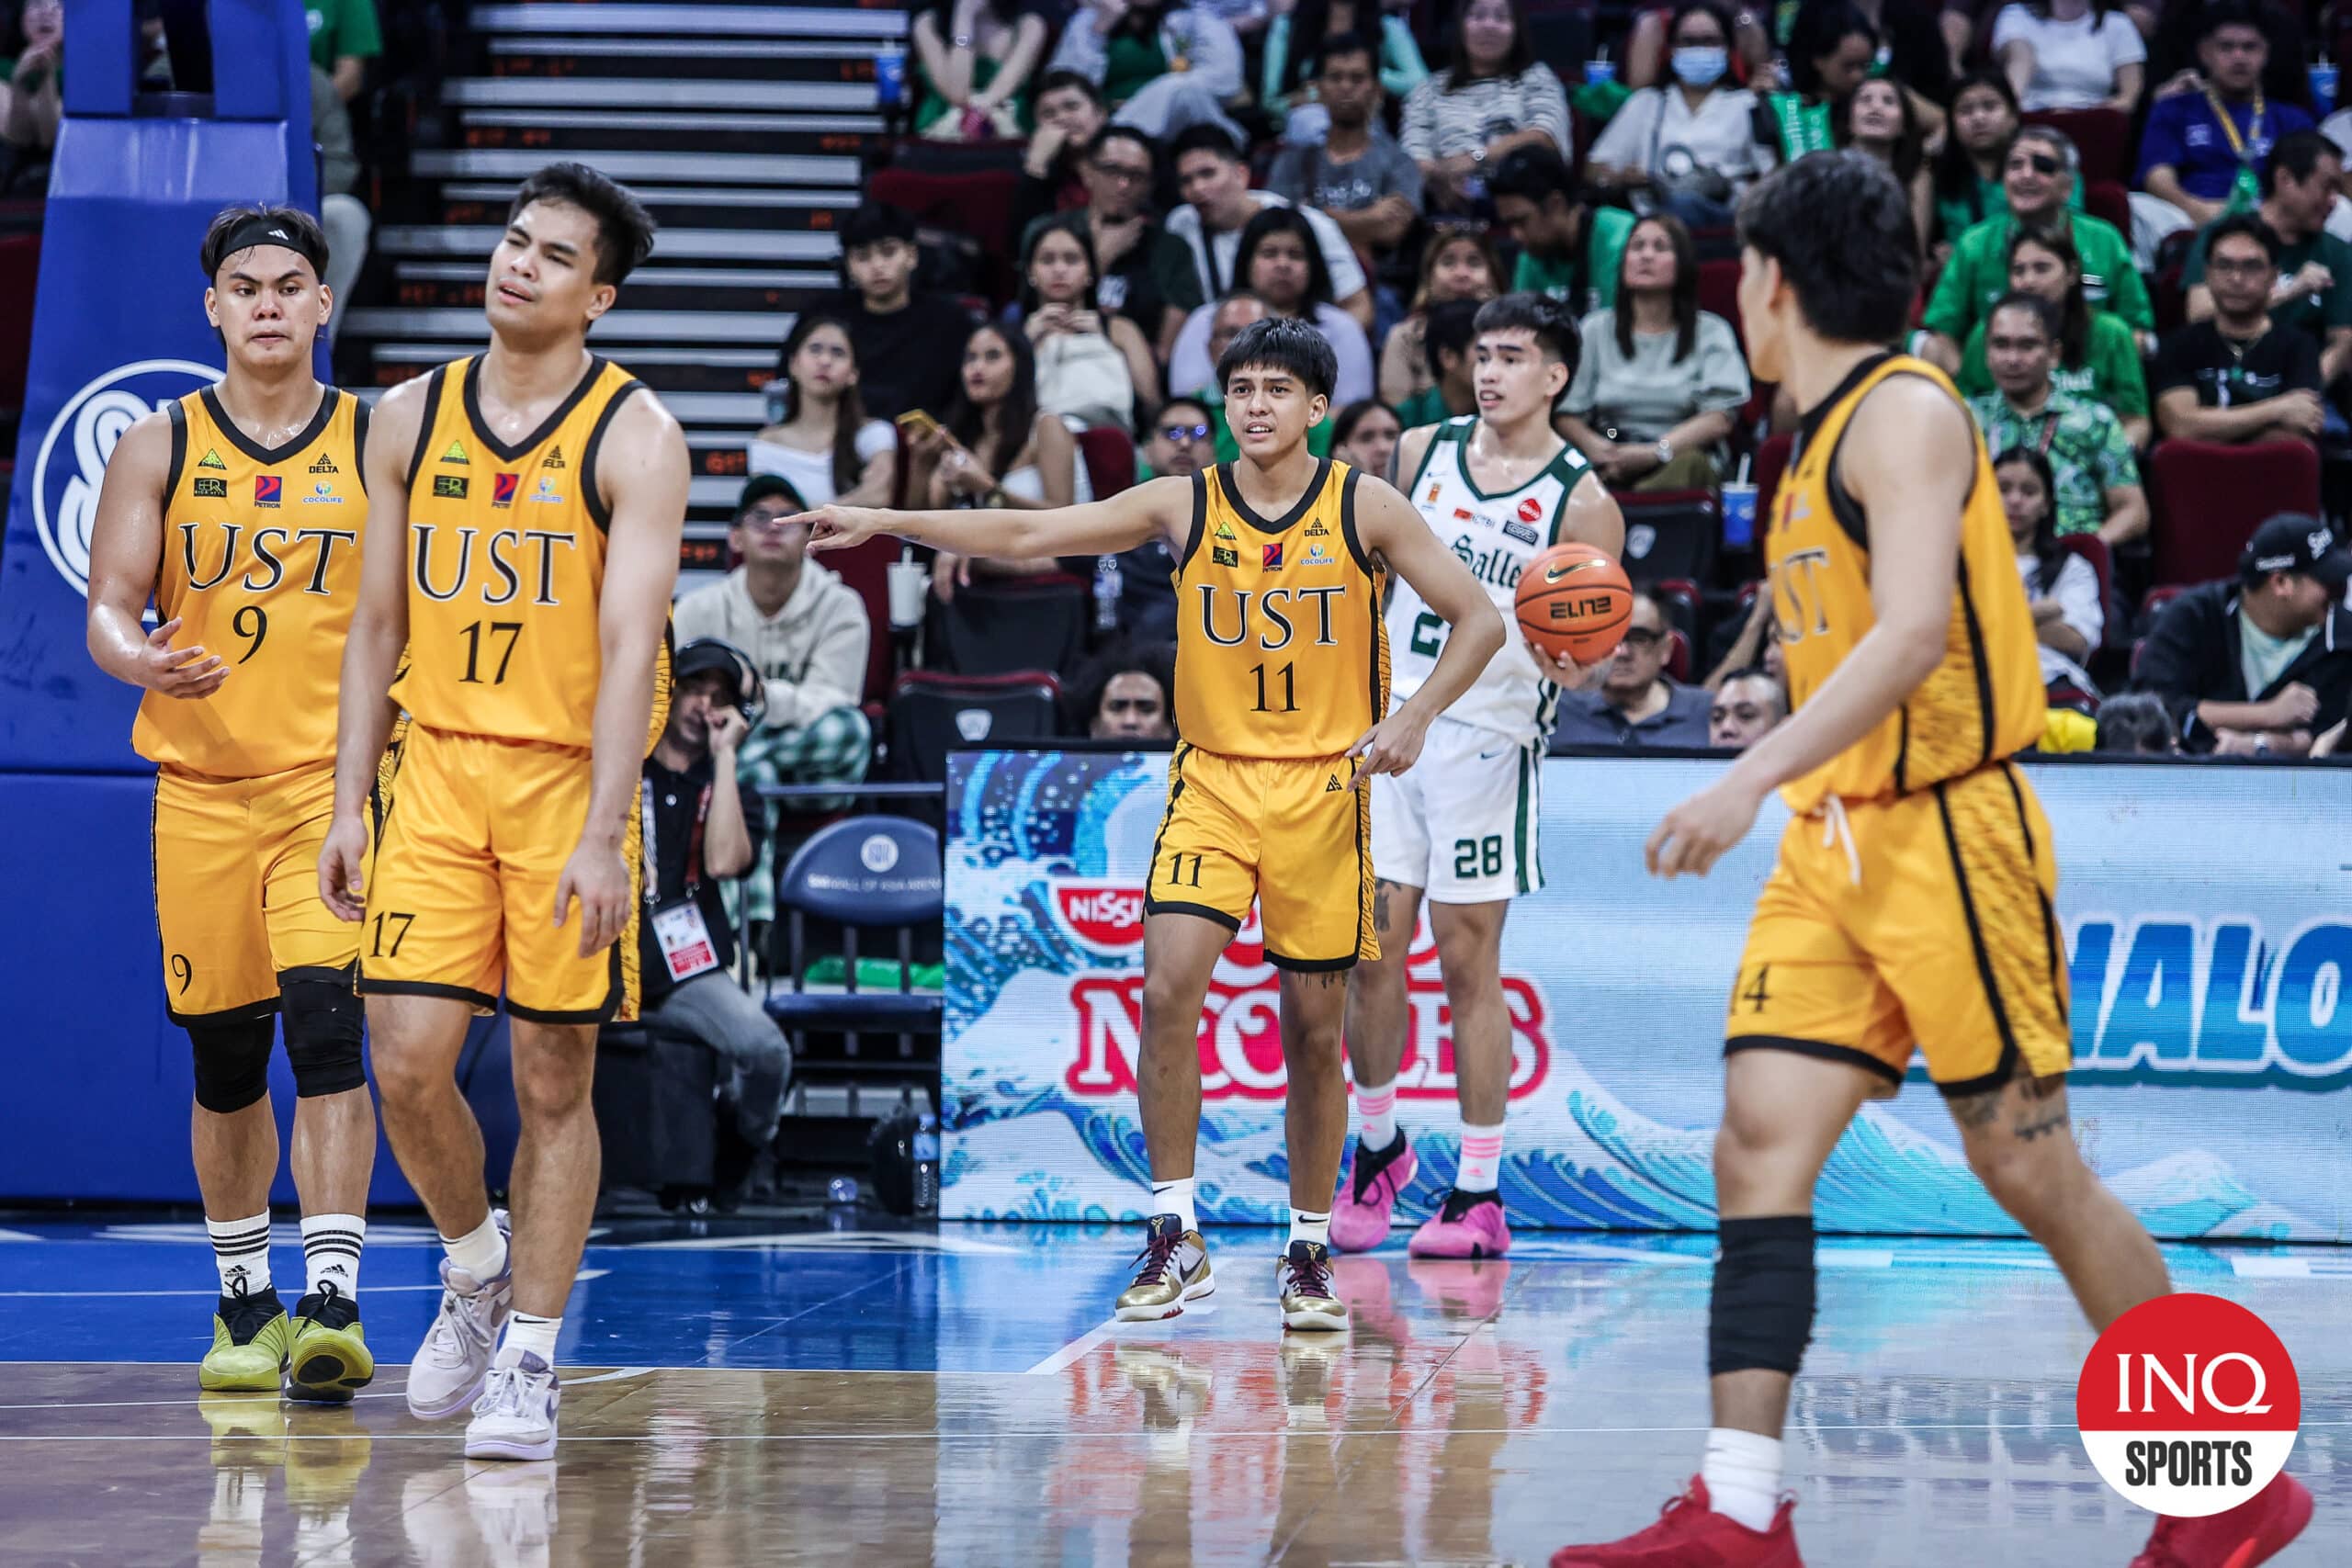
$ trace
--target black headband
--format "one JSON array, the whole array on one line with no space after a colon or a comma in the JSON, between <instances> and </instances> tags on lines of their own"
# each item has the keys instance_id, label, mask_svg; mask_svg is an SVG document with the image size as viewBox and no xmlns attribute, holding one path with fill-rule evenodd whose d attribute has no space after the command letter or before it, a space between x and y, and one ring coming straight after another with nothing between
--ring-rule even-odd
<instances>
[{"instance_id":1,"label":"black headband","mask_svg":"<svg viewBox=\"0 0 2352 1568\"><path fill-rule=\"evenodd\" d=\"M314 235L280 219L256 214L243 218L230 232L220 254L222 259L256 246L274 245L293 250L310 262L314 272L322 277L328 263L324 243Z\"/></svg>"}]
</instances>

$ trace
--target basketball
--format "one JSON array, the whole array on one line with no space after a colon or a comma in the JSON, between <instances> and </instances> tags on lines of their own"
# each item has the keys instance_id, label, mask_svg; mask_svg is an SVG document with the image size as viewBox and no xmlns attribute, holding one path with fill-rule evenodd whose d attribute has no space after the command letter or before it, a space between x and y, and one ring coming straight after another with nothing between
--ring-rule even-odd
<instances>
[{"instance_id":1,"label":"basketball","mask_svg":"<svg viewBox=\"0 0 2352 1568\"><path fill-rule=\"evenodd\" d=\"M1590 665L1612 651L1622 639L1631 615L1632 586L1620 563L1587 544L1569 542L1552 547L1532 559L1518 581L1515 611L1520 626L1529 641L1551 656Z\"/></svg>"}]
</instances>

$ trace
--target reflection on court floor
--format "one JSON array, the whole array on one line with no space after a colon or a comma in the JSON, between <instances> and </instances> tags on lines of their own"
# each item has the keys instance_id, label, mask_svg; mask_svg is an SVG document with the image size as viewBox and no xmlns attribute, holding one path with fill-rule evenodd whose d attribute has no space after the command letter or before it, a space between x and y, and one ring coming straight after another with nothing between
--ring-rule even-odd
<instances>
[{"instance_id":1,"label":"reflection on court floor","mask_svg":"<svg viewBox=\"0 0 2352 1568\"><path fill-rule=\"evenodd\" d=\"M419 1424L399 1398L404 1365L435 1304L430 1235L381 1226L366 1259L361 1299L385 1374L349 1409L195 1393L193 1364L209 1340L209 1258L198 1227L13 1224L0 1236L0 1562L671 1567L741 1562L1064 1564L1539 1562L1562 1540L1610 1537L1640 1525L1693 1469L1706 1420L1702 1370L1709 1238L1530 1237L1508 1262L1433 1264L1385 1254L1339 1263L1355 1332L1340 1339L1281 1335L1272 1303L1273 1232L1216 1232L1219 1293L1170 1323L1112 1326L1105 1321L1134 1243L1112 1231L948 1226L937 1236L620 1225L593 1240L566 1325L562 1450L547 1465L469 1465L458 1454L462 1423ZM2146 1517L2106 1491L2073 1431L2073 1375L2091 1339L2041 1254L2012 1244L1824 1242L1821 1323L1790 1422L1801 1541L1815 1566L2124 1564L2146 1535ZM2339 1445L2352 1409L2344 1290L2352 1261L2330 1251L2181 1249L2170 1254L2177 1283L2248 1303L2278 1329L2302 1370L2306 1425L2290 1467L2319 1496L2319 1517L2282 1564L2352 1562L2352 1466Z\"/></svg>"}]
</instances>

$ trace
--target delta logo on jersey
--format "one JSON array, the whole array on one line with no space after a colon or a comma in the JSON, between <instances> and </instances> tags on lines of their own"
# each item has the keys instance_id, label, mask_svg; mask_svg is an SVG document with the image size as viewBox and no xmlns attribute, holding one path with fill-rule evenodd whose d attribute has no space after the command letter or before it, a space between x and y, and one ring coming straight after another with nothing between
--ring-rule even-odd
<instances>
[{"instance_id":1,"label":"delta logo on jersey","mask_svg":"<svg viewBox=\"0 0 2352 1568\"><path fill-rule=\"evenodd\" d=\"M85 597L88 591L89 541L106 465L120 435L137 420L220 378L219 369L186 359L152 359L124 364L94 378L65 400L42 439L32 466L28 492L35 531L52 566L76 597ZM197 466L226 468L216 453L209 451Z\"/></svg>"},{"instance_id":2,"label":"delta logo on jersey","mask_svg":"<svg viewBox=\"0 0 2352 1568\"><path fill-rule=\"evenodd\" d=\"M2228 1300L2206 1294L2178 1293L2146 1302L2118 1318L2098 1338L2083 1365L2077 1386L2077 1423L2086 1453L2104 1480L2128 1501L2161 1514L2199 1518L2224 1512L2256 1496L2279 1474L2296 1440L2301 1416L2300 1382L2292 1361L2276 1334L2255 1313Z\"/></svg>"},{"instance_id":3,"label":"delta logo on jersey","mask_svg":"<svg viewBox=\"0 0 2352 1568\"><path fill-rule=\"evenodd\" d=\"M1198 1035L1204 1098L1274 1100L1286 1092L1279 1022L1280 973L1264 961L1262 929L1255 905L1216 966ZM1134 1063L1140 1057L1142 974L1132 967L1117 972L1082 972L1070 979L1069 997L1077 1021L1075 1058L1065 1071L1064 1084L1072 1094L1091 1099L1113 1099L1135 1093ZM1398 1079L1399 1094L1408 1099L1452 1099L1456 1095L1450 1015L1432 938L1425 921L1417 931L1407 963L1411 1029ZM1097 954L1135 964L1143 942L1144 891L1130 883L1048 882L1048 905L1066 932ZM1548 1011L1542 990L1523 976L1505 975L1503 984L1513 1034L1510 1099L1520 1100L1540 1090L1549 1069Z\"/></svg>"}]
</instances>

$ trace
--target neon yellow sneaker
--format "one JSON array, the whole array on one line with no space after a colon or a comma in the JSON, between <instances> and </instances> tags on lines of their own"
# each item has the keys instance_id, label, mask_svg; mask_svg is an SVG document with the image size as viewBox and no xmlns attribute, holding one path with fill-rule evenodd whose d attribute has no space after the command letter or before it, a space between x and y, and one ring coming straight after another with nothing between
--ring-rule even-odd
<instances>
[{"instance_id":1,"label":"neon yellow sneaker","mask_svg":"<svg viewBox=\"0 0 2352 1568\"><path fill-rule=\"evenodd\" d=\"M233 1293L223 1293L216 1309L214 1347L204 1358L199 1370L199 1387L208 1392L277 1393L291 1337L291 1325L273 1288L251 1293L241 1280Z\"/></svg>"},{"instance_id":2,"label":"neon yellow sneaker","mask_svg":"<svg viewBox=\"0 0 2352 1568\"><path fill-rule=\"evenodd\" d=\"M352 1399L356 1390L371 1382L376 1363L365 1342L356 1303L331 1282L301 1299L293 1316L287 1366L286 1394L291 1400L340 1404Z\"/></svg>"}]
</instances>

